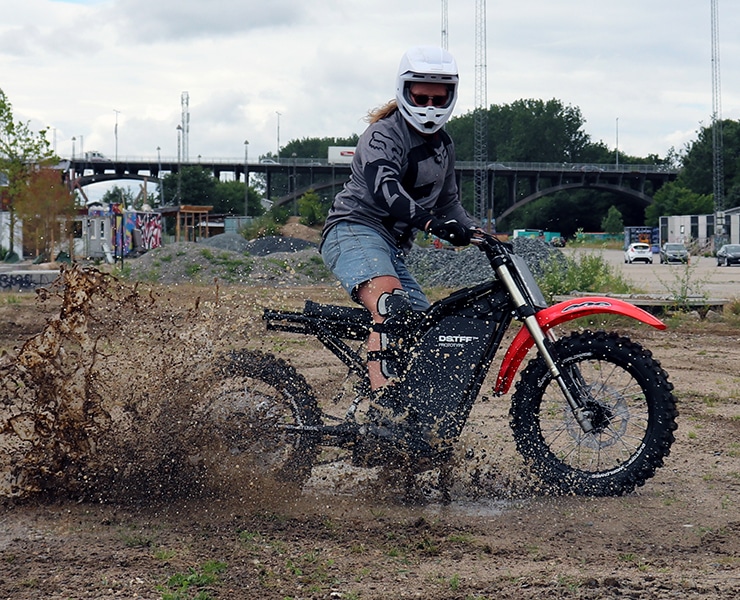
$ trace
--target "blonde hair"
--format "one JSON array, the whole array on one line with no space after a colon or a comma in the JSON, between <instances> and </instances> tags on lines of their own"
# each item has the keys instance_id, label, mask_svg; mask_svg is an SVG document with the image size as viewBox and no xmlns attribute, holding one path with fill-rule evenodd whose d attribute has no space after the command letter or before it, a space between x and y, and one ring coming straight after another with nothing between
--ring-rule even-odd
<instances>
[{"instance_id":1,"label":"blonde hair","mask_svg":"<svg viewBox=\"0 0 740 600\"><path fill-rule=\"evenodd\" d=\"M398 108L397 101L394 99L379 107L377 107L369 111L365 119L368 123L373 124L393 114Z\"/></svg>"}]
</instances>

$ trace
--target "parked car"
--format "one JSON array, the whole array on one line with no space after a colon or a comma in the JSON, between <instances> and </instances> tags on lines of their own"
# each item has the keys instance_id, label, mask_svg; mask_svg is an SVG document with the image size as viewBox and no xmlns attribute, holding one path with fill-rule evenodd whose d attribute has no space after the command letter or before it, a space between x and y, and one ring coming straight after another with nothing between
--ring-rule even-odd
<instances>
[{"instance_id":1,"label":"parked car","mask_svg":"<svg viewBox=\"0 0 740 600\"><path fill-rule=\"evenodd\" d=\"M561 237L554 237L550 242L553 247L562 248L566 246L566 240L564 237L560 236Z\"/></svg>"},{"instance_id":2,"label":"parked car","mask_svg":"<svg viewBox=\"0 0 740 600\"><path fill-rule=\"evenodd\" d=\"M643 262L651 264L653 263L653 257L650 245L646 243L631 243L625 251L624 254L624 262L630 264L634 262Z\"/></svg>"},{"instance_id":3,"label":"parked car","mask_svg":"<svg viewBox=\"0 0 740 600\"><path fill-rule=\"evenodd\" d=\"M689 263L689 253L683 243L664 243L660 252L660 264L681 263Z\"/></svg>"},{"instance_id":4,"label":"parked car","mask_svg":"<svg viewBox=\"0 0 740 600\"><path fill-rule=\"evenodd\" d=\"M716 252L717 266L729 266L733 264L740 264L740 245L736 244L725 244Z\"/></svg>"}]
</instances>

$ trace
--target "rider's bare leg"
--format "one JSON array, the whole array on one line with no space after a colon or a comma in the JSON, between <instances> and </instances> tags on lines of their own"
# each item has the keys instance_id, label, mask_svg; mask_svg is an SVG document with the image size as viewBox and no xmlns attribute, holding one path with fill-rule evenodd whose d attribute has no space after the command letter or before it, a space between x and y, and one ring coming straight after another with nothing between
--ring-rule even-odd
<instances>
[{"instance_id":1,"label":"rider's bare leg","mask_svg":"<svg viewBox=\"0 0 740 600\"><path fill-rule=\"evenodd\" d=\"M357 290L357 296L360 301L370 312L374 323L384 323L385 317L378 312L378 301L381 295L402 289L402 285L398 278L391 276L379 276L368 281L359 286ZM372 390L375 390L387 385L389 380L382 373L380 360L367 361L368 373ZM379 332L372 330L367 341L367 352L377 352L381 350L381 337Z\"/></svg>"}]
</instances>

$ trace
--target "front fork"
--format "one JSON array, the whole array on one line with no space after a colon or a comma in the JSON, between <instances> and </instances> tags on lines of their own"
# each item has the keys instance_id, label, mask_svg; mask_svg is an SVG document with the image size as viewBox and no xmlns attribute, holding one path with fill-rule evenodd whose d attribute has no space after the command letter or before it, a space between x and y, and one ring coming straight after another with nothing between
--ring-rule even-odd
<instances>
[{"instance_id":1,"label":"front fork","mask_svg":"<svg viewBox=\"0 0 740 600\"><path fill-rule=\"evenodd\" d=\"M558 384L570 407L575 418L585 433L593 432L593 414L586 406L582 400L582 394L583 386L578 386L578 380L582 381L576 366L570 370L561 370L558 365L553 346L554 339L547 337L553 333L545 334L537 321L533 307L528 303L504 262L496 266L496 273L511 296L520 319L524 322L540 354L544 360L553 378Z\"/></svg>"}]
</instances>

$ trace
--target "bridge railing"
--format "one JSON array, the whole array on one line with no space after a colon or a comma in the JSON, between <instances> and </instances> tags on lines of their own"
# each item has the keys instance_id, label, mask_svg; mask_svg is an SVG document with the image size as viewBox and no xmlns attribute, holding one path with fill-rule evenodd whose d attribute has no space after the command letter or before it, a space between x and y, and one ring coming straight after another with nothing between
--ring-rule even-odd
<instances>
[{"instance_id":1,"label":"bridge railing","mask_svg":"<svg viewBox=\"0 0 740 600\"><path fill-rule=\"evenodd\" d=\"M645 164L586 163L513 162L487 162L486 169L501 173L526 171L553 172L573 172L596 173L600 172L615 173L678 173L677 169L667 165ZM203 165L204 166L225 165L244 166L244 158L224 157L195 157L186 161L173 157L157 157L123 156L114 161L90 161L79 158L74 159L75 164L95 165L108 164L146 164L155 165L159 164L191 166ZM332 165L327 159L319 158L282 157L257 160L248 160L248 166L274 167L308 166L327 167ZM474 171L479 163L472 161L457 161L456 168ZM348 163L339 163L335 166L348 167Z\"/></svg>"}]
</instances>

